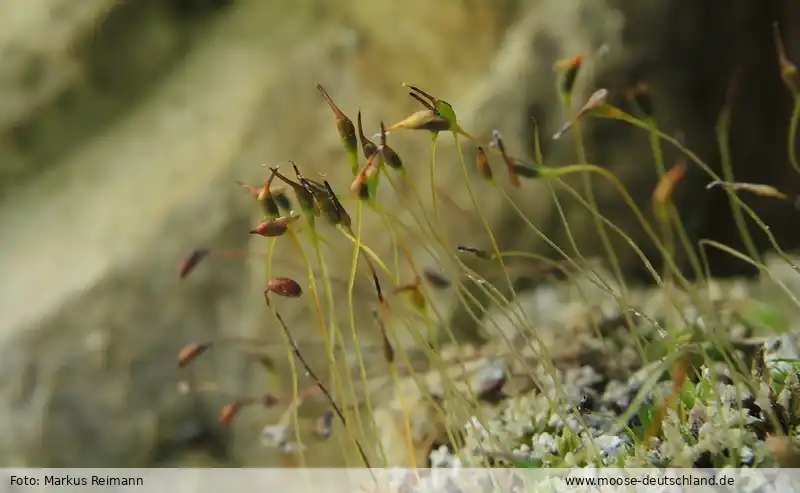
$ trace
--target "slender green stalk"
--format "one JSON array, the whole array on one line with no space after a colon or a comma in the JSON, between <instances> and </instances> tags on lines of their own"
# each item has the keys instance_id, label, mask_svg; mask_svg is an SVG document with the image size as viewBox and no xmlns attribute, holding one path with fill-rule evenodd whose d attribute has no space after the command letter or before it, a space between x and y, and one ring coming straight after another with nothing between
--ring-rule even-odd
<instances>
[{"instance_id":1,"label":"slender green stalk","mask_svg":"<svg viewBox=\"0 0 800 493\"><path fill-rule=\"evenodd\" d=\"M320 329L329 362L331 375L334 381L335 389L337 395L345 395L339 372L337 368L334 353L333 343L328 333L317 290L316 283L316 278L309 259L300 241L295 232L290 230L287 234L291 239L300 253L307 268L308 276L308 281L312 297L314 309L317 316ZM351 428L352 419L348 416L345 409L343 424L354 446L360 448L358 441Z\"/></svg>"},{"instance_id":2,"label":"slender green stalk","mask_svg":"<svg viewBox=\"0 0 800 493\"><path fill-rule=\"evenodd\" d=\"M730 145L729 140L731 116L731 110L728 105L722 112L717 127L717 134L722 166L723 178L727 181L731 182L735 181L733 173L732 158L730 154ZM761 257L759 252L748 229L740 207L735 201L731 200L731 207L734 220L743 242L751 258L760 261ZM732 189L725 188L730 200L736 195Z\"/></svg>"},{"instance_id":3,"label":"slender green stalk","mask_svg":"<svg viewBox=\"0 0 800 493\"><path fill-rule=\"evenodd\" d=\"M800 95L796 95L794 99L794 105L789 125L787 149L790 162L797 172L800 173L800 162L798 162L797 151L797 141L798 127L800 127Z\"/></svg>"},{"instance_id":4,"label":"slender green stalk","mask_svg":"<svg viewBox=\"0 0 800 493\"><path fill-rule=\"evenodd\" d=\"M345 344L342 332L339 327L333 299L332 290L326 264L322 258L320 250L317 245L316 250L318 263L322 271L322 279L329 305L330 315L330 340L333 342L332 347L335 352L337 343L340 349L344 350ZM350 390L350 396L354 402L358 400L353 380L349 371L344 371L344 378ZM362 436L366 436L366 430L362 419L360 413L356 412L354 414L356 424ZM360 346L357 339L353 339L356 347L359 367L364 368L364 364L359 350Z\"/></svg>"},{"instance_id":5,"label":"slender green stalk","mask_svg":"<svg viewBox=\"0 0 800 493\"><path fill-rule=\"evenodd\" d=\"M556 376L554 367L552 364L552 357L550 357L545 346L541 340L539 340L539 346L544 352L542 360L550 371L552 377L556 384L556 389L563 398L566 398L566 394ZM464 307L470 316L480 325L482 325L481 317L477 316L469 307L469 303L464 298L464 296L470 298L473 303L479 304L472 294L461 285L459 284L457 291ZM498 303L508 306L510 302L498 292L490 284L481 282L478 286L492 296L491 291L495 295ZM497 332L501 335L512 354L516 356L524 368L526 362L522 360L514 346L497 327ZM460 347L457 340L447 326L445 326L450 336L455 347ZM526 332L525 327L532 327L531 321L527 321L520 329L520 333L524 334ZM463 269L468 270L464 264L455 256L456 260ZM461 159L462 169L466 170L466 166L461 153ZM529 375L534 383L537 379L531 371ZM409 181L412 191L416 192L413 182ZM513 309L516 316L520 318L520 313ZM562 409L553 403L552 403L554 409ZM469 181L468 173L465 173L465 178ZM527 317L523 311L521 316ZM496 321L492 320L492 323L496 325ZM566 415L562 416L566 420ZM442 245L446 248L446 245Z\"/></svg>"},{"instance_id":6,"label":"slender green stalk","mask_svg":"<svg viewBox=\"0 0 800 493\"><path fill-rule=\"evenodd\" d=\"M357 333L355 321L355 311L353 299L353 293L358 264L362 230L362 200L357 201L356 228L356 238L359 240L354 244L352 264L348 282L348 310L350 322L351 335L354 345L363 386L366 390L368 384L365 365ZM365 404L370 416L375 417L374 410L369 393L365 393ZM387 462L385 450L382 441L378 440L379 449L383 463ZM354 394L354 403L357 399Z\"/></svg>"},{"instance_id":7,"label":"slender green stalk","mask_svg":"<svg viewBox=\"0 0 800 493\"><path fill-rule=\"evenodd\" d=\"M575 173L597 173L609 180L618 190L624 200L634 213L648 236L665 257L669 259L670 267L676 272L680 272L675 264L673 259L669 258L668 253L656 234L624 186L614 174L607 170L598 166L590 164L574 164L552 169L548 169L544 176L553 178ZM679 276L687 290L690 290L690 283L683 276ZM662 282L655 272L650 273L655 274L655 278Z\"/></svg>"},{"instance_id":8,"label":"slender green stalk","mask_svg":"<svg viewBox=\"0 0 800 493\"><path fill-rule=\"evenodd\" d=\"M292 353L291 341L283 331L281 333L284 340L291 372L292 386L292 402L295 403L299 400L299 380L293 352ZM298 405L292 405L292 417L295 440L298 445L302 444L298 412ZM271 238L269 243L266 267L266 279L268 283L271 278L272 262L276 240L275 238ZM301 453L299 456L300 467L306 467L305 455ZM270 304L270 308L274 316L276 313L274 307Z\"/></svg>"},{"instance_id":9,"label":"slender green stalk","mask_svg":"<svg viewBox=\"0 0 800 493\"><path fill-rule=\"evenodd\" d=\"M605 251L608 256L613 272L619 286L622 300L627 299L627 288L620 264L614 248L609 239L608 234L602 222L597 217L593 217L596 230L599 235ZM584 144L580 121L576 120L573 126L573 130L575 138L578 161L583 163L588 162ZM590 174L583 174L584 188L588 202L593 208L598 209Z\"/></svg>"},{"instance_id":10,"label":"slender green stalk","mask_svg":"<svg viewBox=\"0 0 800 493\"><path fill-rule=\"evenodd\" d=\"M692 245L678 210L674 204L669 204L669 214L693 269L698 280L703 279L702 269L699 262L694 246ZM649 141L658 174L659 179L663 179L667 172L664 161L663 150L661 145L661 141L657 132L658 126L654 120L650 119L647 122L650 127L648 134ZM668 250L672 252L675 250L674 243L673 231L671 227L667 225L665 233L671 236L665 239L665 244ZM669 271L669 264L664 259L663 268L666 278L666 272Z\"/></svg>"},{"instance_id":11,"label":"slender green stalk","mask_svg":"<svg viewBox=\"0 0 800 493\"><path fill-rule=\"evenodd\" d=\"M752 219L765 234L773 247L778 254L791 268L800 273L800 268L784 251L780 246L769 228L758 215L737 196L735 194L732 198ZM717 174L693 152L680 143L678 140L664 133L660 130L656 129L655 131L661 139L671 144L683 153L693 162L703 170L712 180L719 181L723 181L721 177ZM650 128L647 124L632 116L619 110L615 110L612 116L602 116L600 117L615 119L625 121L632 125L646 130Z\"/></svg>"}]
</instances>

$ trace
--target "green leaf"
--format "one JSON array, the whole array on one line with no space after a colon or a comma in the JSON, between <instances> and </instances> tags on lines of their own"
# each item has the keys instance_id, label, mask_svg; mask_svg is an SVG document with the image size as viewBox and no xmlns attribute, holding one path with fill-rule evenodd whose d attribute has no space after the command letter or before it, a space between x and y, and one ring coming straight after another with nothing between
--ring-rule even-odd
<instances>
[{"instance_id":1,"label":"green leaf","mask_svg":"<svg viewBox=\"0 0 800 493\"><path fill-rule=\"evenodd\" d=\"M758 329L768 331L774 333L782 333L789 330L789 322L786 316L778 310L766 303L752 302L739 314L744 323Z\"/></svg>"},{"instance_id":2,"label":"green leaf","mask_svg":"<svg viewBox=\"0 0 800 493\"><path fill-rule=\"evenodd\" d=\"M540 468L543 466L543 462L540 460L524 460L513 463L516 468Z\"/></svg>"},{"instance_id":3,"label":"green leaf","mask_svg":"<svg viewBox=\"0 0 800 493\"><path fill-rule=\"evenodd\" d=\"M690 382L686 382L681 391L679 397L684 406L687 411L689 411L694 408L697 398L697 394L695 385Z\"/></svg>"},{"instance_id":4,"label":"green leaf","mask_svg":"<svg viewBox=\"0 0 800 493\"><path fill-rule=\"evenodd\" d=\"M656 399L651 403L646 403L641 406L637 415L639 419L640 425L633 430L637 439L642 440L646 432L655 421L658 415L660 404Z\"/></svg>"}]
</instances>

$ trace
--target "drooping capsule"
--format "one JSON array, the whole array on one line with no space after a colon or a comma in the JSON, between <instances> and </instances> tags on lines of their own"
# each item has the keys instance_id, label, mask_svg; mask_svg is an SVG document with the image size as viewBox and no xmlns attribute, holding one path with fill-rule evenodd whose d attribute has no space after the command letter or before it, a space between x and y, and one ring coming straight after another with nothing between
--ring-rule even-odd
<instances>
[{"instance_id":1,"label":"drooping capsule","mask_svg":"<svg viewBox=\"0 0 800 493\"><path fill-rule=\"evenodd\" d=\"M219 424L224 427L228 427L239 412L243 408L243 403L240 401L235 401L226 405L221 409L218 419Z\"/></svg>"},{"instance_id":2,"label":"drooping capsule","mask_svg":"<svg viewBox=\"0 0 800 493\"><path fill-rule=\"evenodd\" d=\"M279 296L291 298L297 298L303 295L302 287L297 282L290 278L284 277L275 277L268 282L267 291L271 292Z\"/></svg>"},{"instance_id":3,"label":"drooping capsule","mask_svg":"<svg viewBox=\"0 0 800 493\"><path fill-rule=\"evenodd\" d=\"M380 124L381 132L381 144L379 148L379 151L385 163L393 169L402 169L403 165L402 161L398 154L387 144L387 131L382 120Z\"/></svg>"},{"instance_id":4,"label":"drooping capsule","mask_svg":"<svg viewBox=\"0 0 800 493\"><path fill-rule=\"evenodd\" d=\"M184 368L211 347L211 343L198 343L194 342L187 345L179 352L177 360L179 368Z\"/></svg>"},{"instance_id":5,"label":"drooping capsule","mask_svg":"<svg viewBox=\"0 0 800 493\"><path fill-rule=\"evenodd\" d=\"M564 71L560 83L560 89L561 93L567 96L572 94L578 74L579 73L583 63L583 54L579 54L569 59L556 63L556 69Z\"/></svg>"},{"instance_id":6,"label":"drooping capsule","mask_svg":"<svg viewBox=\"0 0 800 493\"><path fill-rule=\"evenodd\" d=\"M482 146L478 146L477 151L476 162L476 166L478 170L482 177L488 181L492 181L493 177L492 171L489 162L488 157L485 151Z\"/></svg>"},{"instance_id":7,"label":"drooping capsule","mask_svg":"<svg viewBox=\"0 0 800 493\"><path fill-rule=\"evenodd\" d=\"M186 278L199 264L203 260L210 254L210 250L205 248L199 248L191 251L181 262L179 269L179 278L182 280Z\"/></svg>"},{"instance_id":8,"label":"drooping capsule","mask_svg":"<svg viewBox=\"0 0 800 493\"><path fill-rule=\"evenodd\" d=\"M282 236L288 231L288 224L284 221L277 219L271 219L262 222L255 228L249 232L252 235L258 235L271 238Z\"/></svg>"}]
</instances>

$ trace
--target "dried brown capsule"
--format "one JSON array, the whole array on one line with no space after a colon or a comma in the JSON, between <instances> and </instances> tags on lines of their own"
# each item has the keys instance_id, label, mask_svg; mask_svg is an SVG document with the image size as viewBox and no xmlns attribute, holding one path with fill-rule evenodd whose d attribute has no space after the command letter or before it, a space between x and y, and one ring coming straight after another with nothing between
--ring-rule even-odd
<instances>
[{"instance_id":1,"label":"dried brown capsule","mask_svg":"<svg viewBox=\"0 0 800 493\"><path fill-rule=\"evenodd\" d=\"M184 368L211 347L211 344L207 343L202 344L200 343L190 343L180 350L177 360L179 368Z\"/></svg>"},{"instance_id":2,"label":"dried brown capsule","mask_svg":"<svg viewBox=\"0 0 800 493\"><path fill-rule=\"evenodd\" d=\"M334 214L329 217L334 225L338 225L341 224L348 228L351 226L351 218L339 200L328 181L324 181L323 183L327 190L329 200L332 205Z\"/></svg>"},{"instance_id":3,"label":"dried brown capsule","mask_svg":"<svg viewBox=\"0 0 800 493\"><path fill-rule=\"evenodd\" d=\"M491 181L493 177L492 171L489 162L488 157L485 151L482 146L478 146L477 151L476 164L479 172L487 181Z\"/></svg>"},{"instance_id":4,"label":"dried brown capsule","mask_svg":"<svg viewBox=\"0 0 800 493\"><path fill-rule=\"evenodd\" d=\"M394 169L402 169L403 165L402 161L397 153L392 148L388 146L386 136L387 133L383 120L380 124L381 128L381 143L379 150L384 161L388 166Z\"/></svg>"},{"instance_id":5,"label":"dried brown capsule","mask_svg":"<svg viewBox=\"0 0 800 493\"><path fill-rule=\"evenodd\" d=\"M348 152L356 153L358 145L356 130L352 122L333 101L325 89L319 84L315 84L335 115L337 129L343 144Z\"/></svg>"},{"instance_id":6,"label":"dried brown capsule","mask_svg":"<svg viewBox=\"0 0 800 493\"><path fill-rule=\"evenodd\" d=\"M318 211L315 205L313 195L307 187L288 178L283 175L275 168L270 168L271 172L289 186L290 186L295 193L301 209L304 213L318 215ZM292 165L296 167L293 162Z\"/></svg>"},{"instance_id":7,"label":"dried brown capsule","mask_svg":"<svg viewBox=\"0 0 800 493\"><path fill-rule=\"evenodd\" d=\"M218 420L219 424L224 427L228 427L232 421L242 408L243 407L243 403L239 401L235 401L224 406L220 412Z\"/></svg>"},{"instance_id":8,"label":"dried brown capsule","mask_svg":"<svg viewBox=\"0 0 800 493\"><path fill-rule=\"evenodd\" d=\"M373 311L373 315L379 327L381 333L383 353L385 361L390 365L394 363L395 355L393 347L387 333L386 328L382 320L378 311Z\"/></svg>"},{"instance_id":9,"label":"dried brown capsule","mask_svg":"<svg viewBox=\"0 0 800 493\"><path fill-rule=\"evenodd\" d=\"M364 167L358 174L353 182L351 183L350 188L351 193L359 197L363 197L364 190L367 186L367 172L368 168Z\"/></svg>"},{"instance_id":10,"label":"dried brown capsule","mask_svg":"<svg viewBox=\"0 0 800 493\"><path fill-rule=\"evenodd\" d=\"M685 174L687 167L686 162L682 162L669 170L658 183L652 195L652 200L657 207L664 207L670 199L674 189Z\"/></svg>"},{"instance_id":11,"label":"dried brown capsule","mask_svg":"<svg viewBox=\"0 0 800 493\"><path fill-rule=\"evenodd\" d=\"M335 201L326 189L324 193L317 197L317 203L324 216L330 224L335 226L343 222L343 218Z\"/></svg>"},{"instance_id":12,"label":"dried brown capsule","mask_svg":"<svg viewBox=\"0 0 800 493\"><path fill-rule=\"evenodd\" d=\"M280 217L280 210L277 202L274 198L273 193L271 189L271 185L276 175L271 174L258 196L257 199L261 205L264 216L270 219Z\"/></svg>"},{"instance_id":13,"label":"dried brown capsule","mask_svg":"<svg viewBox=\"0 0 800 493\"><path fill-rule=\"evenodd\" d=\"M560 90L563 95L571 95L579 72L582 66L583 60L583 54L579 54L569 59L556 64L556 69L564 70L560 85Z\"/></svg>"},{"instance_id":14,"label":"dried brown capsule","mask_svg":"<svg viewBox=\"0 0 800 493\"><path fill-rule=\"evenodd\" d=\"M357 115L358 132L359 138L361 142L362 151L365 159L369 159L378 152L378 146L376 145L366 137L363 131L362 120L362 115L360 109Z\"/></svg>"},{"instance_id":15,"label":"dried brown capsule","mask_svg":"<svg viewBox=\"0 0 800 493\"><path fill-rule=\"evenodd\" d=\"M250 234L258 234L267 237L274 237L283 235L288 229L291 224L299 220L301 216L296 214L295 215L285 216L265 221L259 225L256 229L250 231Z\"/></svg>"},{"instance_id":16,"label":"dried brown capsule","mask_svg":"<svg viewBox=\"0 0 800 493\"><path fill-rule=\"evenodd\" d=\"M252 235L258 235L266 237L278 237L284 235L288 229L288 225L285 221L278 219L270 219L261 223L254 229L249 232Z\"/></svg>"},{"instance_id":17,"label":"dried brown capsule","mask_svg":"<svg viewBox=\"0 0 800 493\"><path fill-rule=\"evenodd\" d=\"M302 296L303 292L301 287L297 282L292 279L284 277L277 277L270 280L267 287L267 291L283 297L296 298Z\"/></svg>"},{"instance_id":18,"label":"dried brown capsule","mask_svg":"<svg viewBox=\"0 0 800 493\"><path fill-rule=\"evenodd\" d=\"M186 278L197 266L200 262L210 254L210 250L205 248L199 248L192 251L181 261L179 269L179 278L182 280Z\"/></svg>"},{"instance_id":19,"label":"dried brown capsule","mask_svg":"<svg viewBox=\"0 0 800 493\"><path fill-rule=\"evenodd\" d=\"M280 211L275 196L277 192L273 191L271 188L271 184L275 176L274 173L262 187L256 187L237 181L238 184L250 192L258 201L266 218L274 218L280 216Z\"/></svg>"},{"instance_id":20,"label":"dried brown capsule","mask_svg":"<svg viewBox=\"0 0 800 493\"><path fill-rule=\"evenodd\" d=\"M500 152L506 165L509 181L512 187L519 188L521 185L518 174L515 160L507 153L502 136L498 130L494 130L492 134L492 146L498 149Z\"/></svg>"}]
</instances>

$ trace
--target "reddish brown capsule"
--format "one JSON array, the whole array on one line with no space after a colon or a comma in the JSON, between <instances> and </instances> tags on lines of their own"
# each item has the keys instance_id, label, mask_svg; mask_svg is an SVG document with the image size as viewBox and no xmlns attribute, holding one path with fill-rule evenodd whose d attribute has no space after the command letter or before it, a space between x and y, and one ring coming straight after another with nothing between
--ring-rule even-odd
<instances>
[{"instance_id":1,"label":"reddish brown capsule","mask_svg":"<svg viewBox=\"0 0 800 493\"><path fill-rule=\"evenodd\" d=\"M241 401L235 401L224 406L220 412L218 420L219 424L224 427L228 427L237 414L242 409L243 405Z\"/></svg>"},{"instance_id":2,"label":"reddish brown capsule","mask_svg":"<svg viewBox=\"0 0 800 493\"><path fill-rule=\"evenodd\" d=\"M403 165L402 161L398 154L390 147L388 146L386 136L387 132L383 121L382 120L380 125L381 131L381 143L379 150L384 161L387 165L394 169L401 169Z\"/></svg>"},{"instance_id":3,"label":"reddish brown capsule","mask_svg":"<svg viewBox=\"0 0 800 493\"><path fill-rule=\"evenodd\" d=\"M583 63L583 54L579 54L569 59L558 63L557 62L556 68L560 70L564 70L564 74L561 81L560 88L562 94L571 95L578 75Z\"/></svg>"},{"instance_id":4,"label":"reddish brown capsule","mask_svg":"<svg viewBox=\"0 0 800 493\"><path fill-rule=\"evenodd\" d=\"M368 168L364 167L358 174L353 182L351 183L350 188L351 193L360 197L363 195L363 189L365 188L367 181L367 176Z\"/></svg>"},{"instance_id":5,"label":"reddish brown capsule","mask_svg":"<svg viewBox=\"0 0 800 493\"><path fill-rule=\"evenodd\" d=\"M482 146L478 146L477 151L477 155L476 160L477 168L480 173L487 181L491 181L493 177L492 171L489 162L488 157Z\"/></svg>"},{"instance_id":6,"label":"reddish brown capsule","mask_svg":"<svg viewBox=\"0 0 800 493\"><path fill-rule=\"evenodd\" d=\"M322 85L316 83L316 86L333 112L336 120L337 129L343 144L349 153L357 153L358 141L355 127L352 122L341 110L334 102Z\"/></svg>"},{"instance_id":7,"label":"reddish brown capsule","mask_svg":"<svg viewBox=\"0 0 800 493\"><path fill-rule=\"evenodd\" d=\"M516 162L507 152L502 136L498 130L494 130L492 136L492 145L500 151L504 162L506 164L509 181L512 187L519 188L521 185L517 171Z\"/></svg>"},{"instance_id":8,"label":"reddish brown capsule","mask_svg":"<svg viewBox=\"0 0 800 493\"><path fill-rule=\"evenodd\" d=\"M212 346L210 344L190 343L179 352L178 359L178 368L184 368Z\"/></svg>"},{"instance_id":9,"label":"reddish brown capsule","mask_svg":"<svg viewBox=\"0 0 800 493\"><path fill-rule=\"evenodd\" d=\"M276 220L267 220L258 225L255 229L251 230L249 234L255 234L267 237L279 237L286 233L288 229L287 225L283 222Z\"/></svg>"},{"instance_id":10,"label":"reddish brown capsule","mask_svg":"<svg viewBox=\"0 0 800 493\"><path fill-rule=\"evenodd\" d=\"M346 210L343 206L333 190L329 182L325 181L324 184L329 193L329 195L335 206L339 217L342 224L349 228L351 225L351 218Z\"/></svg>"},{"instance_id":11,"label":"reddish brown capsule","mask_svg":"<svg viewBox=\"0 0 800 493\"><path fill-rule=\"evenodd\" d=\"M185 279L197 266L202 260L210 254L209 250L204 248L200 248L192 251L182 260L179 269L179 275L180 279Z\"/></svg>"},{"instance_id":12,"label":"reddish brown capsule","mask_svg":"<svg viewBox=\"0 0 800 493\"><path fill-rule=\"evenodd\" d=\"M270 168L271 172L285 183L290 186L293 190L299 203L301 210L309 214L318 215L315 207L313 194L309 191L307 187L288 178L283 175L275 168Z\"/></svg>"},{"instance_id":13,"label":"reddish brown capsule","mask_svg":"<svg viewBox=\"0 0 800 493\"><path fill-rule=\"evenodd\" d=\"M663 207L670 198L677 184L683 177L687 169L687 165L686 162L682 162L669 170L658 183L653 193L652 198L653 202L659 207Z\"/></svg>"},{"instance_id":14,"label":"reddish brown capsule","mask_svg":"<svg viewBox=\"0 0 800 493\"><path fill-rule=\"evenodd\" d=\"M300 216L290 216L267 220L258 225L255 229L251 230L249 234L255 234L267 237L279 237L287 232L289 224L297 220Z\"/></svg>"},{"instance_id":15,"label":"reddish brown capsule","mask_svg":"<svg viewBox=\"0 0 800 493\"><path fill-rule=\"evenodd\" d=\"M362 115L360 109L357 115L358 136L361 142L362 151L365 159L370 159L378 150L378 146L368 139L365 135L363 131L362 120Z\"/></svg>"},{"instance_id":16,"label":"reddish brown capsule","mask_svg":"<svg viewBox=\"0 0 800 493\"><path fill-rule=\"evenodd\" d=\"M283 297L296 298L302 296L303 292L301 286L295 281L289 278L283 277L276 277L269 281L267 291Z\"/></svg>"}]
</instances>

